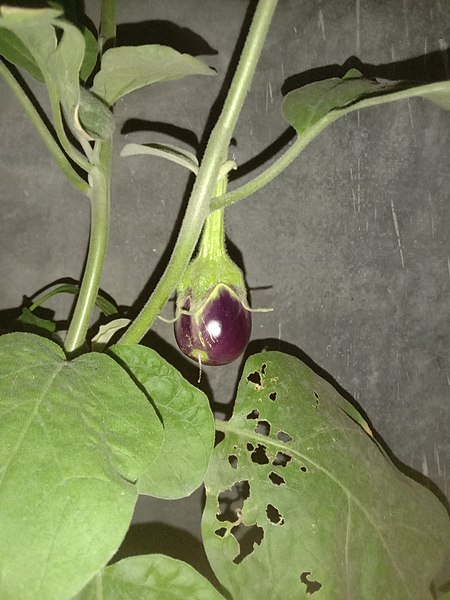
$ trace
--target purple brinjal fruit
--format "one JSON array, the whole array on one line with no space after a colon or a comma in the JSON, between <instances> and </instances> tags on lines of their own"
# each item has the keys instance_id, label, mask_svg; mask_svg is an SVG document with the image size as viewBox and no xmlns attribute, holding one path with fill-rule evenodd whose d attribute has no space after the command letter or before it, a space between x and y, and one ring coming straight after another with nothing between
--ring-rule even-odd
<instances>
[{"instance_id":1,"label":"purple brinjal fruit","mask_svg":"<svg viewBox=\"0 0 450 600\"><path fill-rule=\"evenodd\" d=\"M226 284L220 283L206 293L201 301L197 298L193 301L192 291L188 291L183 301L181 313L175 324L175 335L177 343L183 353L202 364L211 365L224 365L230 363L240 356L245 349L250 339L251 331L251 315L241 290L235 290Z\"/></svg>"}]
</instances>

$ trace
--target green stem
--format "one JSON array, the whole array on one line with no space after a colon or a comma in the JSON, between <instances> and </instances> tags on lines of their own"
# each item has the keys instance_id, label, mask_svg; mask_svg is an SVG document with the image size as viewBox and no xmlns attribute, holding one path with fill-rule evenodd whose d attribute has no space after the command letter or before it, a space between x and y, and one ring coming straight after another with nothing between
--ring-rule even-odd
<instances>
[{"instance_id":1,"label":"green stem","mask_svg":"<svg viewBox=\"0 0 450 600\"><path fill-rule=\"evenodd\" d=\"M381 93L352 103L345 108L337 109L327 114L317 123L297 137L296 141L281 157L255 178L249 182L227 193L212 199L210 206L212 211L226 207L243 199L259 190L283 171L300 153L307 145L329 125L336 120L349 112L383 104L402 100L413 97L428 97L437 104L446 108L448 107L448 101L444 100L448 95L450 82L442 81L415 87L403 89L385 94Z\"/></svg>"},{"instance_id":2,"label":"green stem","mask_svg":"<svg viewBox=\"0 0 450 600\"><path fill-rule=\"evenodd\" d=\"M254 193L270 182L292 163L295 159L314 138L330 124L329 115L327 119L321 120L301 135L297 137L295 141L278 159L259 175L247 183L227 193L212 199L210 205L211 211L216 211L224 208L241 200Z\"/></svg>"},{"instance_id":3,"label":"green stem","mask_svg":"<svg viewBox=\"0 0 450 600\"><path fill-rule=\"evenodd\" d=\"M200 243L198 255L204 258L214 259L226 255L225 240L224 215L224 210L217 210L210 214L206 219ZM227 178L225 177L218 182L215 191L215 197L225 193L227 184Z\"/></svg>"},{"instance_id":4,"label":"green stem","mask_svg":"<svg viewBox=\"0 0 450 600\"><path fill-rule=\"evenodd\" d=\"M46 80L46 81L55 130L59 140L64 150L71 160L85 171L88 173L92 167L91 163L87 159L87 158L76 149L69 140L65 131L62 115L60 102L58 94L51 79Z\"/></svg>"},{"instance_id":5,"label":"green stem","mask_svg":"<svg viewBox=\"0 0 450 600\"><path fill-rule=\"evenodd\" d=\"M56 141L27 95L1 59L0 62L0 73L12 90L27 114L44 143L47 148L56 161L58 165L71 183L84 194L89 194L89 186L77 173L73 168L66 156Z\"/></svg>"},{"instance_id":6,"label":"green stem","mask_svg":"<svg viewBox=\"0 0 450 600\"><path fill-rule=\"evenodd\" d=\"M68 354L72 354L80 348L84 343L100 285L100 281L109 234L109 215L110 205L109 182L110 171L108 158L104 156L101 161L102 168L93 165L89 178L91 189L90 199L91 203L91 226L88 255L82 281L73 316L67 334L65 342L65 349ZM110 142L104 142L104 146L111 146Z\"/></svg>"},{"instance_id":7,"label":"green stem","mask_svg":"<svg viewBox=\"0 0 450 600\"><path fill-rule=\"evenodd\" d=\"M210 211L209 206L211 197L213 196L223 158L227 153L232 134L254 74L273 14L278 0L259 0L242 54L220 116L211 134L191 195L172 255L164 273L146 304L130 327L121 338L120 343L138 343L145 334L172 294L188 264L200 235L204 222Z\"/></svg>"},{"instance_id":8,"label":"green stem","mask_svg":"<svg viewBox=\"0 0 450 600\"><path fill-rule=\"evenodd\" d=\"M116 36L116 0L102 0L101 16L101 27L100 34L101 40L100 47L101 51L105 44L114 45Z\"/></svg>"},{"instance_id":9,"label":"green stem","mask_svg":"<svg viewBox=\"0 0 450 600\"><path fill-rule=\"evenodd\" d=\"M89 174L91 210L91 225L89 247L85 270L73 316L70 324L65 343L66 352L72 354L80 349L84 343L100 285L100 281L109 237L110 209L110 190L112 139L103 142L97 141L94 146L92 156L95 164ZM101 27L103 41L114 41L116 29L115 18L115 0L103 0L102 4Z\"/></svg>"}]
</instances>

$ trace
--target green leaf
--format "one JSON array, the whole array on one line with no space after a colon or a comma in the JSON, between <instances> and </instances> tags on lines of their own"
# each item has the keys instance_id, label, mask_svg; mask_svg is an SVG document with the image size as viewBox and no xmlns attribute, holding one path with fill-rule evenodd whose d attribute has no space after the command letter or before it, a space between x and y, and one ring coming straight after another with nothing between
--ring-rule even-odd
<instances>
[{"instance_id":1,"label":"green leaf","mask_svg":"<svg viewBox=\"0 0 450 600\"><path fill-rule=\"evenodd\" d=\"M55 50L57 45L56 35L52 23L56 18L62 14L62 11L48 8L40 9L23 8L8 6L2 6L0 13L0 28L5 28L15 34L32 57L40 72L45 78L47 70L47 65L50 57Z\"/></svg>"},{"instance_id":2,"label":"green leaf","mask_svg":"<svg viewBox=\"0 0 450 600\"><path fill-rule=\"evenodd\" d=\"M103 56L101 68L94 79L92 92L105 100L107 104L112 105L121 97L131 92L153 83L180 79L190 75L213 75L214 71L197 59L187 54L181 54L169 47L158 45L144 45L131 47L120 47L107 50Z\"/></svg>"},{"instance_id":3,"label":"green leaf","mask_svg":"<svg viewBox=\"0 0 450 600\"><path fill-rule=\"evenodd\" d=\"M154 403L163 421L165 437L160 453L152 464L138 479L138 488L140 493L170 499L185 497L191 493L202 483L213 447L214 439L214 423L207 397L183 378L179 372L154 351L143 346L119 344L110 349L112 353L146 392Z\"/></svg>"},{"instance_id":4,"label":"green leaf","mask_svg":"<svg viewBox=\"0 0 450 600\"><path fill-rule=\"evenodd\" d=\"M446 510L431 492L396 469L373 439L342 409L345 405L336 390L296 358L276 352L268 352L250 357L245 366L232 419L219 427L226 437L214 450L205 481L207 497L202 526L206 552L216 575L236 600L249 598L310 598L337 600L351 597L375 600L431 600L430 584L440 568L450 540L450 526Z\"/></svg>"},{"instance_id":5,"label":"green leaf","mask_svg":"<svg viewBox=\"0 0 450 600\"><path fill-rule=\"evenodd\" d=\"M0 36L0 55L4 56L8 61L19 67L24 69L40 82L44 82L44 78L32 55L23 43L12 31L2 28Z\"/></svg>"},{"instance_id":6,"label":"green leaf","mask_svg":"<svg viewBox=\"0 0 450 600\"><path fill-rule=\"evenodd\" d=\"M119 331L127 326L131 321L130 319L126 318L119 318L99 327L98 333L92 338L91 342L93 351L99 352L103 350L115 334Z\"/></svg>"},{"instance_id":7,"label":"green leaf","mask_svg":"<svg viewBox=\"0 0 450 600\"><path fill-rule=\"evenodd\" d=\"M25 8L14 6L1 5L0 14L0 26L4 26L9 28L28 27L34 30L36 24L42 25L42 24L50 22L63 14L63 10L59 8Z\"/></svg>"},{"instance_id":8,"label":"green leaf","mask_svg":"<svg viewBox=\"0 0 450 600\"><path fill-rule=\"evenodd\" d=\"M414 86L406 82L395 82L381 83L377 81L363 78L359 71L352 69L342 79L336 78L315 82L304 86L287 94L284 100L282 108L283 116L288 123L293 126L299 135L305 134L305 132L320 123L327 125L349 112L385 103L417 96L425 98L445 108L450 110L450 81L443 81L420 86Z\"/></svg>"},{"instance_id":9,"label":"green leaf","mask_svg":"<svg viewBox=\"0 0 450 600\"><path fill-rule=\"evenodd\" d=\"M5 27L16 35L32 56L39 70L43 76L50 90L55 89L71 126L76 130L80 129L77 116L79 101L79 74L85 52L85 43L83 35L78 28L69 22L59 18L63 11L51 9L29 9L10 7L1 7L0 27ZM58 43L55 28L62 29L62 36Z\"/></svg>"},{"instance_id":10,"label":"green leaf","mask_svg":"<svg viewBox=\"0 0 450 600\"><path fill-rule=\"evenodd\" d=\"M201 575L191 566L183 562L170 557L158 554L129 557L104 569L74 600L223 600L223 596Z\"/></svg>"},{"instance_id":11,"label":"green leaf","mask_svg":"<svg viewBox=\"0 0 450 600\"><path fill-rule=\"evenodd\" d=\"M113 555L127 531L137 497L136 480L159 450L163 435L161 424L145 396L133 383L127 374L109 356L92 353L67 362L60 347L48 340L31 334L10 334L0 337L0 546L1 596L6 600L67 600L77 593Z\"/></svg>"},{"instance_id":12,"label":"green leaf","mask_svg":"<svg viewBox=\"0 0 450 600\"><path fill-rule=\"evenodd\" d=\"M56 86L59 98L65 110L69 122L74 129L79 129L78 120L78 109L80 101L80 88L79 84L80 70L82 64L85 51L85 44L83 35L79 29L71 23L60 19L52 22L52 24L63 30L63 34L55 50L49 57L47 64L46 69Z\"/></svg>"},{"instance_id":13,"label":"green leaf","mask_svg":"<svg viewBox=\"0 0 450 600\"><path fill-rule=\"evenodd\" d=\"M54 296L62 293L77 294L79 293L80 286L77 284L64 284L57 287L42 296L35 301L30 308L31 311L41 305L47 300ZM99 292L95 302L96 306L107 316L111 316L118 313L117 307Z\"/></svg>"},{"instance_id":14,"label":"green leaf","mask_svg":"<svg viewBox=\"0 0 450 600\"><path fill-rule=\"evenodd\" d=\"M98 40L88 27L82 25L82 32L84 39L85 48L83 60L80 70L80 78L84 83L88 79L97 63L98 55Z\"/></svg>"},{"instance_id":15,"label":"green leaf","mask_svg":"<svg viewBox=\"0 0 450 600\"><path fill-rule=\"evenodd\" d=\"M111 138L115 129L115 121L112 113L106 105L89 91L80 87L80 103L78 117L83 128L93 139L102 140L106 140Z\"/></svg>"},{"instance_id":16,"label":"green leaf","mask_svg":"<svg viewBox=\"0 0 450 600\"><path fill-rule=\"evenodd\" d=\"M160 144L156 143L144 145L134 143L130 143L125 145L120 154L122 157L126 157L138 155L150 155L165 158L165 159L180 165L197 174L199 165L196 156L190 152L170 144Z\"/></svg>"},{"instance_id":17,"label":"green leaf","mask_svg":"<svg viewBox=\"0 0 450 600\"><path fill-rule=\"evenodd\" d=\"M47 332L54 333L56 329L56 325L53 321L41 318L34 314L29 308L25 307L22 311L20 315L16 320L23 325L30 326L34 329L39 329Z\"/></svg>"}]
</instances>

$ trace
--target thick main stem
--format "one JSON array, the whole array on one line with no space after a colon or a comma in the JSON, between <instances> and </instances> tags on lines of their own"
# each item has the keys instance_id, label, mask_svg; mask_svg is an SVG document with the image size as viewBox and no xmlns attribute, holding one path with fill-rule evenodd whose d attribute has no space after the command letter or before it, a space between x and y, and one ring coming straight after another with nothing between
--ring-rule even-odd
<instances>
[{"instance_id":1,"label":"thick main stem","mask_svg":"<svg viewBox=\"0 0 450 600\"><path fill-rule=\"evenodd\" d=\"M168 300L188 264L200 235L205 220L209 213L209 204L216 185L223 156L227 154L229 144L234 128L252 79L273 14L278 0L260 0L256 9L243 51L221 114L211 134L188 205L171 259L163 275L145 306L130 327L121 338L120 343L138 343L142 338Z\"/></svg>"}]
</instances>

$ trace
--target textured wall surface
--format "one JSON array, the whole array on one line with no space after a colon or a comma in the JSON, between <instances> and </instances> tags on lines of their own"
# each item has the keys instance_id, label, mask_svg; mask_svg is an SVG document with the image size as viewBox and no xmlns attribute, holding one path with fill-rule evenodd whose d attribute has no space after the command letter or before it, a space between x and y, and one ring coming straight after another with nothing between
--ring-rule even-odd
<instances>
[{"instance_id":1,"label":"textured wall surface","mask_svg":"<svg viewBox=\"0 0 450 600\"><path fill-rule=\"evenodd\" d=\"M406 465L431 478L445 496L450 493L450 367L449 363L450 217L450 114L420 98L352 113L323 132L281 176L252 197L228 209L226 219L231 254L244 267L254 307L273 307L275 312L254 314L254 339L248 352L265 348L286 350L313 362L360 404L389 448ZM118 2L119 43L166 43L181 51L199 55L219 73L215 78L196 77L139 91L117 102L118 126L114 154L111 240L102 286L121 306L142 303L160 274L174 239L174 224L182 211L191 180L180 167L152 157L119 158L119 151L127 141L176 143L199 153L222 100L224 79L237 58L233 50L242 43L242 28L250 14L247 0L180 1ZM274 157L289 138L280 111L283 94L301 84L343 74L351 66L377 78L430 81L449 78L449 18L447 2L436 0L314 0L280 0L255 79L236 129L232 153L240 168L236 175L242 183ZM45 285L63 277L80 278L89 228L88 204L64 179L4 82L0 80L0 201L0 310L12 309ZM170 505L144 498L138 505L135 521L151 523L134 534L134 542L144 544L157 529L168 545L175 526L199 536L200 491L191 498ZM201 385L213 400L218 413L227 413L240 369L240 362L227 367L205 369ZM146 339L171 361L194 383L198 370L175 350L171 327L159 322ZM64 319L71 302L66 299L53 302L58 318ZM40 86L32 86L45 107L47 102ZM94 19L97 3L86 3Z\"/></svg>"}]
</instances>

